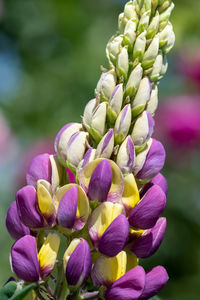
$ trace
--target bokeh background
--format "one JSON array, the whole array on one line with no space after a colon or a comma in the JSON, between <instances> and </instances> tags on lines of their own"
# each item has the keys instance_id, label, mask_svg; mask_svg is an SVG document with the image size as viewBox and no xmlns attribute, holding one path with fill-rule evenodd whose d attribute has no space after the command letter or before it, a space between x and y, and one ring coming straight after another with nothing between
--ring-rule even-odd
<instances>
[{"instance_id":1,"label":"bokeh background","mask_svg":"<svg viewBox=\"0 0 200 300\"><path fill-rule=\"evenodd\" d=\"M23 186L25 173L28 165L33 156L40 153L53 151L53 138L62 125L71 121L79 121L85 104L93 97L93 93L100 74L100 65L107 66L105 55L105 46L110 37L115 33L117 26L117 17L126 1L118 0L5 0L0 0L0 230L0 286L4 283L11 274L9 263L9 250L13 242L5 230L5 215L10 204L15 198L16 190ZM164 242L157 253L143 263L147 269L158 264L164 265L168 271L171 279L161 294L161 299L180 300L195 300L200 299L200 153L200 22L199 14L200 10L200 1L194 0L175 0L176 7L173 13L172 20L177 38L175 48L169 56L169 68L167 74L160 84L160 105L156 117L156 124L157 128L154 136L162 140L167 150L167 161L163 173L167 177L169 185L168 204L165 212L168 222L168 226Z\"/></svg>"}]
</instances>

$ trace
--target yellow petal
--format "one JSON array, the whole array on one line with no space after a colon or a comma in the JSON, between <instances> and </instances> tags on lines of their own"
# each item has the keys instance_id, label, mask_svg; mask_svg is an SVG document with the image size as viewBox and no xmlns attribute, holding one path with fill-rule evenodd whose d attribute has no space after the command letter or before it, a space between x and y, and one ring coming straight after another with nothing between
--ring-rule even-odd
<instances>
[{"instance_id":1,"label":"yellow petal","mask_svg":"<svg viewBox=\"0 0 200 300\"><path fill-rule=\"evenodd\" d=\"M63 257L63 261L64 271L66 270L66 267L69 259L71 255L75 249L81 241L80 239L73 239L69 246L65 252Z\"/></svg>"},{"instance_id":2,"label":"yellow petal","mask_svg":"<svg viewBox=\"0 0 200 300\"><path fill-rule=\"evenodd\" d=\"M103 202L105 203L100 204L93 212L89 220L89 230L92 237L93 233L95 237L97 233L100 238L102 236L105 231L115 218L119 216L120 214L124 214L124 208L121 204L117 203L107 202Z\"/></svg>"},{"instance_id":3,"label":"yellow petal","mask_svg":"<svg viewBox=\"0 0 200 300\"><path fill-rule=\"evenodd\" d=\"M40 272L42 277L44 277L48 276L54 267L55 261L56 263L57 254L59 249L60 243L60 238L57 234L49 233L46 239L39 252L38 257L40 268Z\"/></svg>"},{"instance_id":4,"label":"yellow petal","mask_svg":"<svg viewBox=\"0 0 200 300\"><path fill-rule=\"evenodd\" d=\"M128 215L131 211L136 205L140 200L140 198L138 188L134 177L133 174L128 174L130 175L125 176L124 181L124 189L122 197L122 202L126 210L126 211Z\"/></svg>"},{"instance_id":5,"label":"yellow petal","mask_svg":"<svg viewBox=\"0 0 200 300\"><path fill-rule=\"evenodd\" d=\"M55 209L52 198L51 191L51 187L50 183L44 180L39 180L37 183L37 195L39 208L44 217L46 217L48 218L54 215L55 211Z\"/></svg>"},{"instance_id":6,"label":"yellow petal","mask_svg":"<svg viewBox=\"0 0 200 300\"><path fill-rule=\"evenodd\" d=\"M64 172L65 169L64 169L58 161L58 158L54 155L50 155L50 159L52 171L51 181L53 190L55 191L58 186L60 185Z\"/></svg>"},{"instance_id":7,"label":"yellow petal","mask_svg":"<svg viewBox=\"0 0 200 300\"><path fill-rule=\"evenodd\" d=\"M103 256L100 256L95 263L94 268L94 273L100 282L103 282L109 285L111 284L125 274L126 270L127 258L126 252L122 251L116 256L111 258Z\"/></svg>"}]
</instances>

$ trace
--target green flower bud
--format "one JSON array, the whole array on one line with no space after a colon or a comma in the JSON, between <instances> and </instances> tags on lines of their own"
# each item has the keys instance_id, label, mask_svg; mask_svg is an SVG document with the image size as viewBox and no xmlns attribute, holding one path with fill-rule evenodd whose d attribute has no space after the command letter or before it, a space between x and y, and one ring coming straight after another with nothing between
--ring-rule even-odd
<instances>
[{"instance_id":1,"label":"green flower bud","mask_svg":"<svg viewBox=\"0 0 200 300\"><path fill-rule=\"evenodd\" d=\"M150 99L147 104L146 110L149 112L150 112L153 116L157 108L158 104L158 89L157 84L152 90L151 96Z\"/></svg>"},{"instance_id":2,"label":"green flower bud","mask_svg":"<svg viewBox=\"0 0 200 300\"><path fill-rule=\"evenodd\" d=\"M137 38L134 46L133 53L133 59L134 61L137 57L139 61L142 61L143 56L145 51L146 43L146 31L142 32Z\"/></svg>"},{"instance_id":3,"label":"green flower bud","mask_svg":"<svg viewBox=\"0 0 200 300\"><path fill-rule=\"evenodd\" d=\"M129 67L129 61L127 47L126 45L125 48L124 46L118 56L117 61L117 72L119 77L123 76L125 80L127 77L127 75Z\"/></svg>"},{"instance_id":4,"label":"green flower bud","mask_svg":"<svg viewBox=\"0 0 200 300\"><path fill-rule=\"evenodd\" d=\"M125 96L129 96L130 98L134 96L138 88L140 82L142 78L143 72L143 70L140 63L133 69L133 70L130 75L126 86Z\"/></svg>"},{"instance_id":5,"label":"green flower bud","mask_svg":"<svg viewBox=\"0 0 200 300\"><path fill-rule=\"evenodd\" d=\"M155 36L152 41L144 55L143 59L142 66L144 69L147 69L151 67L155 61L156 58L158 54L159 48L159 37L157 36Z\"/></svg>"}]
</instances>

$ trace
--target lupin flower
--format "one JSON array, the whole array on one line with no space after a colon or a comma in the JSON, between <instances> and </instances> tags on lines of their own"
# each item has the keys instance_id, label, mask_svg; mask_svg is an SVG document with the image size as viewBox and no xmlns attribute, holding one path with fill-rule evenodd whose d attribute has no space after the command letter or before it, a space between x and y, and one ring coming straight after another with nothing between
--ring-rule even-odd
<instances>
[{"instance_id":1,"label":"lupin flower","mask_svg":"<svg viewBox=\"0 0 200 300\"><path fill-rule=\"evenodd\" d=\"M88 277L90 273L91 269L91 257L90 248L87 242L87 241L82 238L78 239L75 239L72 241L67 249L64 254L63 260L64 266L64 270L66 277L66 279L69 285L78 286L78 287L82 285Z\"/></svg>"},{"instance_id":2,"label":"lupin flower","mask_svg":"<svg viewBox=\"0 0 200 300\"><path fill-rule=\"evenodd\" d=\"M166 219L161 216L166 204L167 186L165 178L159 173L164 164L165 152L161 143L151 138L154 127L153 117L158 105L158 83L167 70L166 54L171 50L175 40L172 26L169 19L174 6L171 0L131 0L125 6L124 11L119 17L119 33L112 37L107 44L106 53L109 63L109 69L103 72L95 90L95 98L89 101L85 108L81 124L77 123L66 124L58 133L55 140L56 155L43 154L38 156L32 161L27 174L27 185L18 191L16 200L8 210L6 225L11 236L17 240L11 249L11 263L13 270L20 279L26 282L37 282L37 293L55 294L55 298L86 299L97 297L99 293L107 300L145 300L159 292L168 280L168 275L164 268L159 266L146 273L139 263L138 258L145 258L154 254L162 242L166 227ZM63 258L64 272L68 286L66 290L59 271L54 292L48 286L48 277L53 269L56 259L61 238L51 232L44 241L43 234L51 229L69 237L69 244ZM90 274L96 290L90 293L91 283L87 280ZM41 281L46 283L40 288ZM103 286L99 291L97 286ZM78 294L84 290L84 294Z\"/></svg>"},{"instance_id":3,"label":"lupin flower","mask_svg":"<svg viewBox=\"0 0 200 300\"><path fill-rule=\"evenodd\" d=\"M129 228L128 221L124 214L124 209L121 204L108 202L104 202L94 210L89 220L88 226L90 238L95 248L98 248L101 253L111 257L116 255L123 250L128 240Z\"/></svg>"},{"instance_id":4,"label":"lupin flower","mask_svg":"<svg viewBox=\"0 0 200 300\"><path fill-rule=\"evenodd\" d=\"M54 267L59 247L60 242L60 238L55 234L49 234L46 238L41 248L37 254L37 246L36 239L29 235L23 237L16 241L12 247L11 252L11 265L13 270L19 278L25 281L32 282L38 281L46 277L50 274Z\"/></svg>"},{"instance_id":5,"label":"lupin flower","mask_svg":"<svg viewBox=\"0 0 200 300\"><path fill-rule=\"evenodd\" d=\"M115 202L119 201L122 195L124 187L123 182L123 176L119 168L113 161L99 158L91 162L81 169L79 175L79 182L81 186L87 194L90 201L96 201L101 202L108 201Z\"/></svg>"}]
</instances>

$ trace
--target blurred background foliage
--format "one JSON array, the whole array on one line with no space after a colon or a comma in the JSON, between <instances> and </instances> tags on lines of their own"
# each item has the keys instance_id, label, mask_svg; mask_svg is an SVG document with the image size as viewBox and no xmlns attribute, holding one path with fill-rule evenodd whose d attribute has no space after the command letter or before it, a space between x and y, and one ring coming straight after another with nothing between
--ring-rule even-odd
<instances>
[{"instance_id":1,"label":"blurred background foliage","mask_svg":"<svg viewBox=\"0 0 200 300\"><path fill-rule=\"evenodd\" d=\"M1 227L0 244L0 284L4 283L11 274L9 263L9 250L13 242L6 232L5 225L5 216L8 207L15 197L16 189L23 186L26 169L32 157L40 152L53 152L53 138L62 125L71 121L79 121L85 105L93 96L95 87L100 75L100 65L106 66L105 47L108 40L116 32L118 15L126 1L118 0L5 0L0 0L0 164L0 223ZM171 113L163 110L165 120L161 118L156 121L157 130L156 135L160 136L167 149L167 162L163 173L167 177L169 185L168 205L165 213L168 221L168 227L165 239L159 251L151 258L143 262L147 269L157 264L163 264L168 270L171 279L161 294L162 299L179 300L198 300L200 293L200 179L200 158L199 154L200 138L200 127L197 121L193 127L194 113L200 114L199 107L190 112L188 117L182 116L183 125L176 116L179 112L178 107L174 115L174 120L170 119ZM200 39L199 35L200 25L200 1L194 0L175 0L176 7L173 13L172 19L177 39L175 49L169 56L169 67L168 72L160 85L160 107L162 111L162 103L166 104L169 98L172 108L179 94L179 98L187 96L187 103L193 101L200 103ZM163 125L180 124L178 134L184 138L178 143L172 127L163 129ZM197 67L198 76L191 72ZM195 141L190 142L191 134ZM185 104L179 102L183 109ZM184 125L186 130L182 132Z\"/></svg>"}]
</instances>

